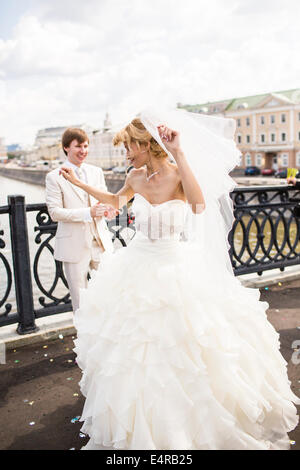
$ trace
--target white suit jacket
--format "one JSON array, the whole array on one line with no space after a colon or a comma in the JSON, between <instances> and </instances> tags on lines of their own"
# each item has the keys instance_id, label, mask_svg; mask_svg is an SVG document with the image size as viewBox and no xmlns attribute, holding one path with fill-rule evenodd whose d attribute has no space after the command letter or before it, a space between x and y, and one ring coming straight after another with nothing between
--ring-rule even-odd
<instances>
[{"instance_id":1,"label":"white suit jacket","mask_svg":"<svg viewBox=\"0 0 300 470\"><path fill-rule=\"evenodd\" d=\"M88 204L81 189L72 184L59 174L59 167L48 173L46 177L46 203L52 220L58 222L57 230L55 239L54 256L56 260L75 263L80 261L84 251L92 247L93 234L91 228L92 222L86 222L86 211ZM103 191L107 191L106 185L102 169L92 165L84 164L84 168L86 173L88 184L97 188ZM113 246L111 234L104 218L95 218L97 232L105 250L109 252L113 252ZM99 202L90 195L91 206Z\"/></svg>"}]
</instances>

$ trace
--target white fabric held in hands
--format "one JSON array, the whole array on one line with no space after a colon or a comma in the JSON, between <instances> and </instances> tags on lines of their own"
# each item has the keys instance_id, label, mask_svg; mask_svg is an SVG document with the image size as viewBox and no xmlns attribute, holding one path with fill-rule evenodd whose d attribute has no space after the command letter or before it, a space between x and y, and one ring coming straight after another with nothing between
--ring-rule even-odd
<instances>
[{"instance_id":1,"label":"white fabric held in hands","mask_svg":"<svg viewBox=\"0 0 300 470\"><path fill-rule=\"evenodd\" d=\"M162 124L179 132L180 136L181 147L193 172L200 186L204 196L206 208L202 213L196 215L190 210L188 211L187 230L185 234L186 238L205 247L206 260L200 259L201 263L206 262L211 267L215 267L218 279L222 281L222 266L234 275L228 251L230 247L228 236L234 222L233 203L230 197L230 193L238 184L228 175L239 163L241 154L234 141L234 136L236 124L234 119L223 118L197 114L178 109L168 110L158 110L146 109L139 114L140 119L148 131L165 151L173 158L164 145L159 135L157 127Z\"/></svg>"}]
</instances>

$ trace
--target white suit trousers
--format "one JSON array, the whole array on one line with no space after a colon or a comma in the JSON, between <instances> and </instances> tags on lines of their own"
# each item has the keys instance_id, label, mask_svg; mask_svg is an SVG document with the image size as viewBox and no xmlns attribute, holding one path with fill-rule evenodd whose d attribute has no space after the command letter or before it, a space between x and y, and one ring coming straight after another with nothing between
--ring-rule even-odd
<instances>
[{"instance_id":1,"label":"white suit trousers","mask_svg":"<svg viewBox=\"0 0 300 470\"><path fill-rule=\"evenodd\" d=\"M95 239L93 241L92 250L86 250L86 253L83 254L81 260L77 263L63 262L64 271L68 284L72 302L73 310L74 314L79 307L80 301L80 288L87 288L88 281L87 280L87 276L90 269L98 269L99 264L102 254L104 250L99 246Z\"/></svg>"}]
</instances>

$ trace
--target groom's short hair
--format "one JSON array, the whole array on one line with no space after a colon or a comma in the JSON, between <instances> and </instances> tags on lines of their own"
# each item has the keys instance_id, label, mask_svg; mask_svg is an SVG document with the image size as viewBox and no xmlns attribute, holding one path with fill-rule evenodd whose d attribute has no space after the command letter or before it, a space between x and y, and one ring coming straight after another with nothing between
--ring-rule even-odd
<instances>
[{"instance_id":1,"label":"groom's short hair","mask_svg":"<svg viewBox=\"0 0 300 470\"><path fill-rule=\"evenodd\" d=\"M66 156L67 154L66 150L65 152L65 147L68 148L73 140L76 140L81 144L87 141L89 144L89 140L88 136L85 131L79 128L67 128L63 134L62 139L62 147L65 154Z\"/></svg>"}]
</instances>

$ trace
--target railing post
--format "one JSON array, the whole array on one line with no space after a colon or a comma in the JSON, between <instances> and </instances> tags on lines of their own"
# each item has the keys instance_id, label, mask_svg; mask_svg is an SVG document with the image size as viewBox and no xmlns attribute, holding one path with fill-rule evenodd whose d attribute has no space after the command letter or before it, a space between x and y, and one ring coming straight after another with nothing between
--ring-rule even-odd
<instances>
[{"instance_id":1,"label":"railing post","mask_svg":"<svg viewBox=\"0 0 300 470\"><path fill-rule=\"evenodd\" d=\"M10 213L9 217L10 223L10 229L12 253L14 271L14 275L16 298L19 317L19 324L16 332L22 335L31 333L39 330L35 323L32 285L29 246L28 239L27 221L25 205L25 197L21 195L12 195L8 197L8 203L10 207Z\"/></svg>"}]
</instances>

